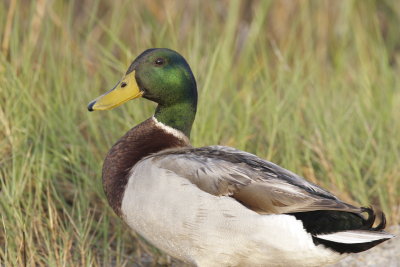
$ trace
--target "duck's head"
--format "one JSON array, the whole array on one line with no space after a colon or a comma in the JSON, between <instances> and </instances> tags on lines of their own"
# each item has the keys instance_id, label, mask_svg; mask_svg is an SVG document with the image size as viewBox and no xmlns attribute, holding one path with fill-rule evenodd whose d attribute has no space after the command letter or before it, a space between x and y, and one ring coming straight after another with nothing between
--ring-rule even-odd
<instances>
[{"instance_id":1,"label":"duck's head","mask_svg":"<svg viewBox=\"0 0 400 267\"><path fill-rule=\"evenodd\" d=\"M195 116L197 104L197 94L196 81L188 64L184 58L178 53L172 50L163 48L149 49L138 56L132 63L123 77L114 88L89 103L88 108L89 111L102 110L110 110L132 99L142 97L158 103L156 111L154 115L158 121L176 129L181 131L189 137L192 124Z\"/></svg>"}]
</instances>

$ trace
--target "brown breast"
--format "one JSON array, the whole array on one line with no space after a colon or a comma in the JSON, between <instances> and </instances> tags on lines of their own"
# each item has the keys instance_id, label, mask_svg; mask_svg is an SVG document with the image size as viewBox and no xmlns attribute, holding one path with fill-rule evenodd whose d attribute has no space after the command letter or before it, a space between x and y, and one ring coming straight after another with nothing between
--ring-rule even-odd
<instances>
[{"instance_id":1,"label":"brown breast","mask_svg":"<svg viewBox=\"0 0 400 267\"><path fill-rule=\"evenodd\" d=\"M143 158L149 155L169 148L184 147L190 145L187 139L180 138L160 127L154 118L150 118L131 129L121 138L117 142L109 151L105 159L102 171L103 187L109 203L117 215L121 216L121 205L124 191L128 181L128 176L129 172L135 164Z\"/></svg>"}]
</instances>

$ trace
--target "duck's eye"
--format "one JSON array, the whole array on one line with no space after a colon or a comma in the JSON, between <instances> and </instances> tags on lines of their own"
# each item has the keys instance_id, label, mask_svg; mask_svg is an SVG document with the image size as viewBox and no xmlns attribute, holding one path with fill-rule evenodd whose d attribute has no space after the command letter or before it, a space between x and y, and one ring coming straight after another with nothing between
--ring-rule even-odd
<instances>
[{"instance_id":1,"label":"duck's eye","mask_svg":"<svg viewBox=\"0 0 400 267\"><path fill-rule=\"evenodd\" d=\"M155 64L160 66L164 64L164 59L162 58L157 58L154 63L155 63Z\"/></svg>"},{"instance_id":2,"label":"duck's eye","mask_svg":"<svg viewBox=\"0 0 400 267\"><path fill-rule=\"evenodd\" d=\"M122 82L121 85L122 88L126 86L128 84L126 82Z\"/></svg>"}]
</instances>

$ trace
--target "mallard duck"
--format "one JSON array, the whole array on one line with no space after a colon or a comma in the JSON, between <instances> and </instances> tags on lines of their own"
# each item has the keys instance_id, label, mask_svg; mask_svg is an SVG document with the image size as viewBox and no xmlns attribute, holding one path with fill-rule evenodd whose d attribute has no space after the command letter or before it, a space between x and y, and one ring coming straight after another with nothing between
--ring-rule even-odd
<instances>
[{"instance_id":1,"label":"mallard duck","mask_svg":"<svg viewBox=\"0 0 400 267\"><path fill-rule=\"evenodd\" d=\"M178 53L169 49L147 49L134 60L123 77L114 88L89 103L88 111L112 109L132 99L143 97L158 104L154 115L130 130L116 142L106 156L102 172L103 185L108 202L117 215L131 228L155 246L176 258L198 266L318 266L334 263L349 253L362 252L394 236L383 231L386 217L381 212L379 224L374 228L375 212L370 208L358 207L345 203L328 191L277 165L249 153L225 146L192 147L189 140L197 106L197 90L195 78L186 60Z\"/></svg>"}]
</instances>

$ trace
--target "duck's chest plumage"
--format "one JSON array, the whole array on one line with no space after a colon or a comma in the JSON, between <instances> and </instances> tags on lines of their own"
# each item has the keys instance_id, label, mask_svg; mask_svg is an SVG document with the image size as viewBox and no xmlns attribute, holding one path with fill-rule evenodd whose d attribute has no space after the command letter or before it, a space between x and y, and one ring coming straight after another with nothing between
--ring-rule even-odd
<instances>
[{"instance_id":1,"label":"duck's chest plumage","mask_svg":"<svg viewBox=\"0 0 400 267\"><path fill-rule=\"evenodd\" d=\"M103 187L110 205L119 216L121 215L121 206L122 200L129 177L129 171L143 158L149 155L169 148L184 147L189 145L188 139L184 136L178 136L172 128L169 133L166 128L160 127L160 123L153 117L152 117L131 129L111 148L106 157L104 162L102 171Z\"/></svg>"}]
</instances>

